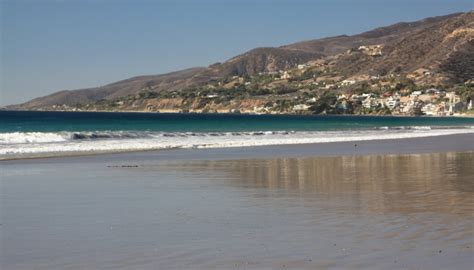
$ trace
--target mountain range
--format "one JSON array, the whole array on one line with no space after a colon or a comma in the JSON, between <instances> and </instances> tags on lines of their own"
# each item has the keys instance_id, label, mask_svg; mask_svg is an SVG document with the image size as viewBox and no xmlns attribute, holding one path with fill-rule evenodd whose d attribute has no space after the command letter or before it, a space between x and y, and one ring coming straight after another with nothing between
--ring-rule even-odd
<instances>
[{"instance_id":1,"label":"mountain range","mask_svg":"<svg viewBox=\"0 0 474 270\"><path fill-rule=\"evenodd\" d=\"M114 100L139 93L145 90L157 93L182 91L200 87L214 81L232 77L245 77L256 76L263 73L273 73L291 69L298 65L321 60L326 61L334 72L343 78L358 76L383 76L387 74L409 74L421 69L436 73L436 84L452 85L461 84L474 78L474 10L466 13L459 13L425 19L413 22L403 22L351 36L345 35L299 42L279 47L267 47L254 49L232 58L222 63L216 63L209 66L192 68L160 75L138 76L99 87L75 90L63 90L47 96L36 98L25 103L6 107L12 109L42 109L61 104L70 106L93 103L103 100Z\"/></svg>"}]
</instances>

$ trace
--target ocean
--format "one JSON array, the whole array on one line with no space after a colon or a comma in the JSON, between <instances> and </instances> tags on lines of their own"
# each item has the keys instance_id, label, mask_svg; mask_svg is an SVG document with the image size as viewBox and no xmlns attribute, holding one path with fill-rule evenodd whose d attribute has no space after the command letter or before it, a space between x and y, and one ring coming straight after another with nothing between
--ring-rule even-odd
<instances>
[{"instance_id":1,"label":"ocean","mask_svg":"<svg viewBox=\"0 0 474 270\"><path fill-rule=\"evenodd\" d=\"M0 111L0 159L84 153L191 148L219 148L249 146L357 141L410 138L457 134L474 134L474 118L444 117L431 118L427 117L335 116L258 115L224 114L191 114L133 113L77 112L41 112L19 111Z\"/></svg>"}]
</instances>

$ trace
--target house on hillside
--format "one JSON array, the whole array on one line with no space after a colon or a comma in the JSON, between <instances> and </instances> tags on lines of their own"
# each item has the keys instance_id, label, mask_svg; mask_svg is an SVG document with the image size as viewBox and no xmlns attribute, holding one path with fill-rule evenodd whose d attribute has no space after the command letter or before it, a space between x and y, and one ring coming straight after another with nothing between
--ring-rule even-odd
<instances>
[{"instance_id":1,"label":"house on hillside","mask_svg":"<svg viewBox=\"0 0 474 270\"><path fill-rule=\"evenodd\" d=\"M297 65L297 68L300 70L304 69L309 67L309 65L305 64L301 64Z\"/></svg>"},{"instance_id":2,"label":"house on hillside","mask_svg":"<svg viewBox=\"0 0 474 270\"><path fill-rule=\"evenodd\" d=\"M385 106L389 108L390 110L394 110L393 109L400 105L400 99L396 97L392 96L390 96L385 102Z\"/></svg>"},{"instance_id":3,"label":"house on hillside","mask_svg":"<svg viewBox=\"0 0 474 270\"><path fill-rule=\"evenodd\" d=\"M381 56L382 54L383 45L370 45L366 46L359 46L358 50L363 53L370 56Z\"/></svg>"},{"instance_id":4,"label":"house on hillside","mask_svg":"<svg viewBox=\"0 0 474 270\"><path fill-rule=\"evenodd\" d=\"M370 96L367 96L362 102L362 106L367 109L374 108L378 106L379 104L375 98Z\"/></svg>"},{"instance_id":5,"label":"house on hillside","mask_svg":"<svg viewBox=\"0 0 474 270\"><path fill-rule=\"evenodd\" d=\"M354 80L350 80L346 79L344 80L339 84L342 86L349 86L354 84L357 82Z\"/></svg>"},{"instance_id":6,"label":"house on hillside","mask_svg":"<svg viewBox=\"0 0 474 270\"><path fill-rule=\"evenodd\" d=\"M293 110L294 112L298 112L307 111L308 110L310 106L305 104L298 104L293 106Z\"/></svg>"},{"instance_id":7,"label":"house on hillside","mask_svg":"<svg viewBox=\"0 0 474 270\"><path fill-rule=\"evenodd\" d=\"M287 72L289 71L284 71L282 75L280 77L281 79L286 80L291 79L291 75Z\"/></svg>"}]
</instances>

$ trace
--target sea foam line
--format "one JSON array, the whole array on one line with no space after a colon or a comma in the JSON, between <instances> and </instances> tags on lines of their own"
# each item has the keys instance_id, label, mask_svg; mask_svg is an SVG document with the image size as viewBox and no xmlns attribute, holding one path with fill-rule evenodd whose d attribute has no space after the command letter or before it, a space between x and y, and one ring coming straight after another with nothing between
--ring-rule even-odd
<instances>
[{"instance_id":1,"label":"sea foam line","mask_svg":"<svg viewBox=\"0 0 474 270\"><path fill-rule=\"evenodd\" d=\"M30 154L66 153L84 153L147 150L152 150L176 148L217 148L296 144L325 143L333 142L362 141L412 138L438 136L456 134L474 134L474 129L463 129L427 130L423 129L401 130L393 130L389 131L383 130L332 131L300 132L262 132L218 133L194 135L187 133L176 133L172 136L160 135L153 133L146 136L136 138L126 137L91 140L81 140L67 139L70 134L63 134L58 137L50 136L58 140L43 143L39 141L32 143L25 143L21 140L16 140L20 143L0 144L0 158L7 158L11 156L26 156Z\"/></svg>"},{"instance_id":2,"label":"sea foam line","mask_svg":"<svg viewBox=\"0 0 474 270\"><path fill-rule=\"evenodd\" d=\"M293 131L245 131L223 132L167 132L145 131L88 131L70 132L66 131L56 132L20 132L0 133L0 145L17 144L47 143L58 142L64 142L78 140L96 140L119 139L132 139L149 138L172 137L196 137L249 136L276 135L286 135L298 133L308 135L316 134L317 135L332 134L351 132L371 132L375 130L402 131L422 130L426 131L433 130L460 129L474 129L474 126L384 126L380 127L375 127L371 129L365 129L338 131L301 131L297 132Z\"/></svg>"}]
</instances>

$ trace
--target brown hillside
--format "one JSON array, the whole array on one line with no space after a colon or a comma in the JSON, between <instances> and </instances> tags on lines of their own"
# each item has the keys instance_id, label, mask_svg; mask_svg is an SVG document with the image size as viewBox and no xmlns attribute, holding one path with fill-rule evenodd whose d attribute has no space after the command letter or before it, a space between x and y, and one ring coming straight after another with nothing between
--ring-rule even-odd
<instances>
[{"instance_id":1,"label":"brown hillside","mask_svg":"<svg viewBox=\"0 0 474 270\"><path fill-rule=\"evenodd\" d=\"M340 36L300 42L276 48L257 48L230 59L225 62L212 65L206 68L193 68L161 75L140 76L117 82L100 87L70 91L61 91L48 96L37 98L23 104L8 107L14 109L37 109L57 104L74 105L80 103L92 103L102 99L112 100L121 97L135 94L143 90L156 92L167 91L178 91L191 88L205 84L215 79L220 79L232 76L252 76L262 72L271 72L289 69L312 60L330 57L335 71L344 76L367 74L377 75L392 72L410 72L418 68L422 67L438 72L449 79L454 83L460 83L474 77L473 51L474 12L467 12L431 18L409 23L398 23L390 26L378 28L361 34L350 36ZM358 50L359 46L365 45L383 45L382 56L371 56Z\"/></svg>"}]
</instances>

